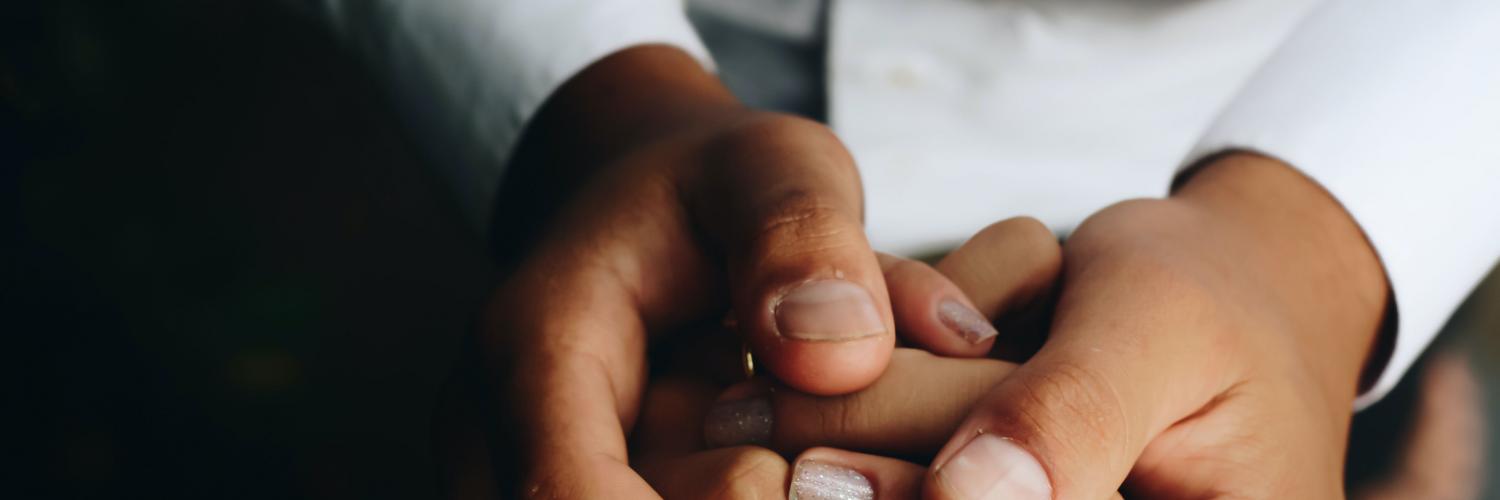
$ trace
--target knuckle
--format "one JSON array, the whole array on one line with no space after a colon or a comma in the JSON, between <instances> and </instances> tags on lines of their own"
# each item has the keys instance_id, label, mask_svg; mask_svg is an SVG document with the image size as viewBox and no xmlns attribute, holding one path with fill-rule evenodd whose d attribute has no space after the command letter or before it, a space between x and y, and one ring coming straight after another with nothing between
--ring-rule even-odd
<instances>
[{"instance_id":1,"label":"knuckle","mask_svg":"<svg viewBox=\"0 0 1500 500\"><path fill-rule=\"evenodd\" d=\"M832 251L854 245L858 239L853 231L856 226L844 212L823 200L817 195L804 190L796 190L778 199L757 229L752 239L755 251L760 255L788 257Z\"/></svg>"},{"instance_id":2,"label":"knuckle","mask_svg":"<svg viewBox=\"0 0 1500 500\"><path fill-rule=\"evenodd\" d=\"M938 275L937 271L927 264L922 262L898 257L895 257L885 270L885 274L888 278L888 282L905 282L908 280L919 280L924 277Z\"/></svg>"},{"instance_id":3,"label":"knuckle","mask_svg":"<svg viewBox=\"0 0 1500 500\"><path fill-rule=\"evenodd\" d=\"M849 438L865 427L867 414L859 410L864 400L860 392L834 398L824 399L819 406L819 439L823 442L839 442Z\"/></svg>"},{"instance_id":4,"label":"knuckle","mask_svg":"<svg viewBox=\"0 0 1500 500\"><path fill-rule=\"evenodd\" d=\"M797 167L817 169L822 173L831 174L843 179L857 180L858 172L837 136L826 126L818 122L796 116L777 113L756 113L746 119L740 120L716 134L708 145L709 157L716 160L704 165L721 180L740 178L738 168L744 165L746 158L768 161L782 159L797 161Z\"/></svg>"},{"instance_id":5,"label":"knuckle","mask_svg":"<svg viewBox=\"0 0 1500 500\"><path fill-rule=\"evenodd\" d=\"M1057 238L1043 223L1033 217L1016 217L994 223L981 230L974 239L990 248L999 249L1011 255L1015 262L1038 267L1058 267L1062 259L1062 250Z\"/></svg>"},{"instance_id":6,"label":"knuckle","mask_svg":"<svg viewBox=\"0 0 1500 500\"><path fill-rule=\"evenodd\" d=\"M782 494L782 488L788 469L786 461L779 455L765 448L753 447L743 447L735 450L732 456L725 461L718 475L720 479L720 486L712 498L725 499L751 499L768 498Z\"/></svg>"},{"instance_id":7,"label":"knuckle","mask_svg":"<svg viewBox=\"0 0 1500 500\"><path fill-rule=\"evenodd\" d=\"M816 141L838 141L831 131L824 125L815 121L792 115L777 113L755 113L747 118L734 123L716 136L712 147L719 155L750 156L763 155L769 148L773 151L781 147L796 147Z\"/></svg>"}]
</instances>

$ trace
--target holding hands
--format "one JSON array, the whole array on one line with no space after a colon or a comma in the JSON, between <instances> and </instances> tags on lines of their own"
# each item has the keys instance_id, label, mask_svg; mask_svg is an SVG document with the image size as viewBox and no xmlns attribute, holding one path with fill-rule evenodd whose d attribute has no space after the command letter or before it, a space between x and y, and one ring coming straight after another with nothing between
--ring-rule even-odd
<instances>
[{"instance_id":1,"label":"holding hands","mask_svg":"<svg viewBox=\"0 0 1500 500\"><path fill-rule=\"evenodd\" d=\"M843 147L821 124L745 110L690 58L669 49L647 47L624 51L592 67L559 91L534 125L549 140L527 146L572 194L495 296L479 341L479 354L451 395L439 423L456 495L491 494L488 484L532 498L763 498L792 493L802 498L1109 498L1120 493L1148 498L1219 497L1341 498L1343 456L1352 406L1390 301L1382 267L1359 229L1334 199L1291 167L1265 157L1234 152L1208 161L1184 178L1167 199L1127 201L1101 210L1079 227L1062 246L1034 219L1010 219L987 228L934 266L873 253L863 234L858 173ZM740 383L712 367L736 368L742 342L774 379ZM692 334L721 319L727 310L741 336ZM647 349L689 352L687 362L659 360L648 369ZM516 465L493 466L504 455L521 459ZM614 94L641 91L651 94L622 100ZM1020 364L985 358L991 351ZM490 476L517 468L518 478Z\"/></svg>"}]
</instances>

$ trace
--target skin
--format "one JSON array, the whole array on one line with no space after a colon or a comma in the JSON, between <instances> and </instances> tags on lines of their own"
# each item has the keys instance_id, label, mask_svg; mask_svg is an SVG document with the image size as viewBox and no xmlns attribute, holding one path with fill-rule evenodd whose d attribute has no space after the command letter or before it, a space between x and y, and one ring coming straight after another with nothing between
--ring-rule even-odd
<instances>
[{"instance_id":1,"label":"skin","mask_svg":"<svg viewBox=\"0 0 1500 500\"><path fill-rule=\"evenodd\" d=\"M770 393L777 420L771 446L787 453L813 443L905 456L936 452L924 483L923 498L959 498L944 476L944 465L981 430L1011 439L1040 460L1056 498L1106 498L1122 490L1126 497L1161 498L1343 498L1342 467L1352 407L1369 354L1375 346L1389 298L1380 264L1352 220L1326 193L1288 166L1262 156L1235 154L1214 159L1188 179L1168 199L1129 201L1103 209L1084 223L1064 246L1060 294L1053 323L1043 348L1019 367L983 360L937 360L924 355L899 352L885 378L862 393L831 399L781 390ZM998 293L982 271L989 256L1008 252L978 237L936 265L938 270L967 270L955 280L981 310L992 310Z\"/></svg>"},{"instance_id":2,"label":"skin","mask_svg":"<svg viewBox=\"0 0 1500 500\"><path fill-rule=\"evenodd\" d=\"M711 450L703 443L702 422L717 393L744 379L738 368L740 340L715 328L708 332L690 330L655 342L655 377L646 388L629 434L629 477L642 482L644 488L606 495L631 498L776 498L785 494L792 466L779 453L759 446L740 446ZM1034 219L1018 218L995 223L974 239L994 246L984 257L1007 265L975 268L985 271L981 281L994 286L994 292L979 296L984 302L970 302L956 285L927 264L883 255L877 257L885 281L891 284L891 306L903 319L902 341L932 351L948 350L956 355L981 356L993 341L975 344L964 342L935 317L940 301L955 299L996 316L1026 313L1028 306L1048 295L1057 272L1060 250L1053 235ZM471 349L442 395L434 428L448 498L508 498L517 479L507 475L521 468L510 460L509 443L485 438L495 435L494 422L509 426L516 415L539 414L544 410L536 405L516 405L503 412L490 411L483 356ZM900 367L926 368L908 361L913 358L940 359L923 350L896 349L896 363L859 396L861 401L881 402L892 415L914 407L910 399L890 396L908 387L921 390L929 396L952 395L953 380L966 381L966 398L934 398L927 401L947 409L947 420L925 426L925 437L915 445L930 451L963 414L963 405L982 394L993 379L1010 370L991 360L964 360L958 365L938 366L916 378ZM926 468L901 460L816 446L822 437L810 431L802 441L773 441L779 450L797 449L785 455L851 467L871 477L881 498L907 498L919 491ZM564 470L560 473L574 484L598 484L600 469ZM778 382L782 395L818 398ZM947 384L943 391L909 383L917 379ZM973 376L975 368L991 377ZM797 428L781 424L781 431Z\"/></svg>"},{"instance_id":3,"label":"skin","mask_svg":"<svg viewBox=\"0 0 1500 500\"><path fill-rule=\"evenodd\" d=\"M490 302L474 347L473 369L455 380L479 379L477 410L508 407L482 426L491 443L482 461L504 472L499 492L542 498L652 497L655 493L629 465L626 434L637 425L647 378L646 350L669 334L720 321L728 315L762 367L789 386L813 394L842 394L868 386L884 369L896 341L894 320L881 266L861 227L863 202L857 170L841 143L824 126L804 119L746 109L694 59L672 47L644 46L623 50L591 65L564 85L540 109L518 147L497 210L500 256L505 278ZM841 283L867 298L859 326L823 321L783 323L782 306L808 283ZM796 325L809 325L820 334L835 334L840 340L808 340L794 336Z\"/></svg>"},{"instance_id":4,"label":"skin","mask_svg":"<svg viewBox=\"0 0 1500 500\"><path fill-rule=\"evenodd\" d=\"M727 309L762 366L789 387L809 394L836 395L861 389L879 378L891 357L902 286L887 287L886 272L863 236L858 173L843 146L821 124L745 109L691 58L671 48L648 46L625 50L591 66L560 89L539 112L516 154L513 188L542 193L557 203L498 213L527 215L502 253L511 267L488 308L477 344L484 405L514 409L486 425L501 470L517 472L500 489L541 498L648 497L656 494L630 464L626 436L641 415L648 345L668 332L721 317ZM1335 497L1352 399L1390 298L1379 263L1352 220L1327 193L1286 166L1264 157L1237 153L1214 160L1190 177L1168 199L1130 201L1104 209L1080 227L1064 249L1062 290L1046 342L1029 362L989 390L938 454L923 486L931 498L954 498L942 466L979 431L1005 436L1037 456L1057 498L1105 498L1121 486L1153 496L1272 495ZM841 279L868 291L884 331L843 342L797 342L782 335L772 312L783 296L804 282ZM1011 297L997 305L973 304L986 313L1017 310L1045 294L1047 282L1016 293L1031 273L993 288L953 273L932 278L973 297ZM915 334L915 344L956 355L973 355L989 345L961 346ZM1000 267L974 259L940 263L937 270ZM961 255L982 256L983 245Z\"/></svg>"},{"instance_id":5,"label":"skin","mask_svg":"<svg viewBox=\"0 0 1500 500\"><path fill-rule=\"evenodd\" d=\"M1131 200L1104 209L1086 220L1065 244L1062 290L1047 342L1037 354L991 390L938 453L924 490L928 498L958 498L942 468L969 439L982 430L1014 440L1038 458L1049 478L1055 498L1101 498L1120 488L1147 497L1259 497L1342 498L1341 473L1352 405L1390 300L1383 270L1357 225L1331 196L1289 166L1259 155L1231 154L1210 161L1183 182L1167 200Z\"/></svg>"}]
</instances>

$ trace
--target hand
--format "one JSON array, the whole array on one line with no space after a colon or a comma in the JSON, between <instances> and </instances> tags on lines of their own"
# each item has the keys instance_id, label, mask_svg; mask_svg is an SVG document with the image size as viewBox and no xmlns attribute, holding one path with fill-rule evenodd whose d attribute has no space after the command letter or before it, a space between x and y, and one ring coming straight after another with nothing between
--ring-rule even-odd
<instances>
[{"instance_id":1,"label":"hand","mask_svg":"<svg viewBox=\"0 0 1500 500\"><path fill-rule=\"evenodd\" d=\"M823 126L802 119L744 109L697 62L675 49L648 46L622 51L591 66L560 89L535 117L506 185L566 200L555 217L539 206L511 205L500 212L539 221L536 243L512 252L516 265L489 304L478 348L497 414L494 434L515 439L494 445L504 454L519 455L520 474L518 488L523 495L549 498L650 497L653 491L627 465L626 435L641 411L648 341L699 322L720 320L728 309L761 366L792 387L815 394L845 393L867 385L883 371L895 342L892 315L881 268L863 235L860 185L856 169L840 142ZM501 202L535 198L502 192Z\"/></svg>"},{"instance_id":2,"label":"hand","mask_svg":"<svg viewBox=\"0 0 1500 500\"><path fill-rule=\"evenodd\" d=\"M704 451L703 433L697 431L719 388L695 378L664 377L653 379L647 392L640 422L631 441L632 465L665 499L742 498L780 498L789 493L798 498L911 498L918 494L925 468L905 461L826 448L814 448L803 451L791 467L778 453L758 446L739 446Z\"/></svg>"},{"instance_id":3,"label":"hand","mask_svg":"<svg viewBox=\"0 0 1500 500\"><path fill-rule=\"evenodd\" d=\"M1210 162L1183 183L1169 199L1128 201L1102 210L1080 226L1064 246L1064 280L1050 335L1041 350L982 399L935 459L924 489L928 498L1105 498L1123 486L1127 494L1151 498L1244 497L1342 498L1343 455L1353 401L1389 300L1382 268L1357 226L1333 199L1312 182L1274 159L1233 153ZM970 247L956 257L970 258L981 250Z\"/></svg>"},{"instance_id":4,"label":"hand","mask_svg":"<svg viewBox=\"0 0 1500 500\"><path fill-rule=\"evenodd\" d=\"M799 498L914 498L920 491L925 467L901 460L828 448L800 449L794 467L774 451L753 444L706 450L701 425L723 385L712 382L719 374L682 372L679 365L672 374L653 378L643 398L642 410L630 440L630 464L659 496L669 499L744 499L779 498L791 491ZM446 463L444 482L449 498L476 499L501 498L483 438L484 415L477 406L479 386L476 378L462 372L447 386L436 422L440 459ZM900 349L894 366L911 366L909 353L919 353L924 359L939 359L920 351ZM977 393L957 402L971 404ZM689 348L705 347L695 340ZM716 361L733 362L727 355ZM708 352L719 351L718 346L709 346ZM875 386L893 387L890 381Z\"/></svg>"}]
</instances>

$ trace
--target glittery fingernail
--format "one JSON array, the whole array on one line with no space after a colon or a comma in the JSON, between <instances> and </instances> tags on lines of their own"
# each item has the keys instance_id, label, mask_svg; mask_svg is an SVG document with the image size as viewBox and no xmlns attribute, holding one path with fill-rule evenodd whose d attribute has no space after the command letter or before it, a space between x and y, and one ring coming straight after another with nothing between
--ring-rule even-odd
<instances>
[{"instance_id":1,"label":"glittery fingernail","mask_svg":"<svg viewBox=\"0 0 1500 500\"><path fill-rule=\"evenodd\" d=\"M938 317L943 324L955 332L966 341L976 344L997 335L997 331L983 315L960 302L952 299L945 299L938 305Z\"/></svg>"},{"instance_id":2,"label":"glittery fingernail","mask_svg":"<svg viewBox=\"0 0 1500 500\"><path fill-rule=\"evenodd\" d=\"M753 444L763 444L769 440L771 434L773 419L772 407L768 399L763 396L749 399L725 401L714 404L707 414L705 425L705 442L711 447L720 447Z\"/></svg>"},{"instance_id":3,"label":"glittery fingernail","mask_svg":"<svg viewBox=\"0 0 1500 500\"><path fill-rule=\"evenodd\" d=\"M796 464L787 500L874 500L875 493L870 481L864 475L852 469L809 459L805 459Z\"/></svg>"}]
</instances>

